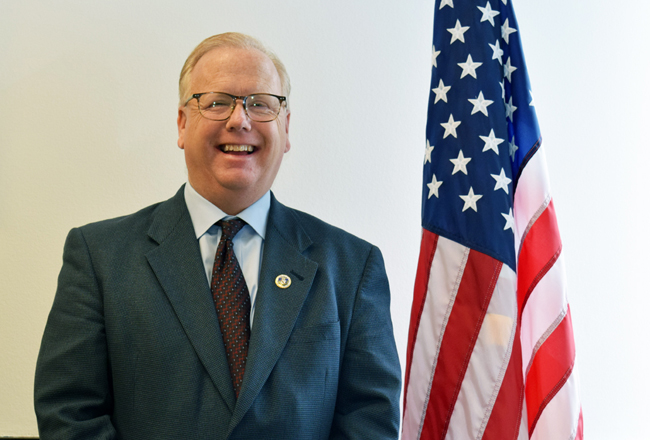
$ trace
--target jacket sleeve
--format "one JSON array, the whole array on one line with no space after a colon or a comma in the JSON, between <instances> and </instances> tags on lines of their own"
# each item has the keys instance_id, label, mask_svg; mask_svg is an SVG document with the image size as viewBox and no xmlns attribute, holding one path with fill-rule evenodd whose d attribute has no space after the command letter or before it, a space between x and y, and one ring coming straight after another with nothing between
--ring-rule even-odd
<instances>
[{"instance_id":1,"label":"jacket sleeve","mask_svg":"<svg viewBox=\"0 0 650 440\"><path fill-rule=\"evenodd\" d=\"M381 252L374 245L370 252L357 292L352 316L343 355L335 413L329 439L397 439L399 430L399 400L401 389L401 375L399 361L394 339L390 310L390 292Z\"/></svg>"},{"instance_id":2,"label":"jacket sleeve","mask_svg":"<svg viewBox=\"0 0 650 440\"><path fill-rule=\"evenodd\" d=\"M81 229L73 229L67 237L63 257L63 266L59 275L57 291L44 333L36 367L34 394L34 401L41 440L115 439L117 435L111 423L112 401L110 370L104 321L102 295L86 240Z\"/></svg>"}]
</instances>

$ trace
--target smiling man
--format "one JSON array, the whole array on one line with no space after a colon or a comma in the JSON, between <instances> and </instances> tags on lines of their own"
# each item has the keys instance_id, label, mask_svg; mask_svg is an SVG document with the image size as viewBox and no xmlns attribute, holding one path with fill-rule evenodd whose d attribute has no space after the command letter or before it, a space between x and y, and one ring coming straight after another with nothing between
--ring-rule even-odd
<instances>
[{"instance_id":1,"label":"smiling man","mask_svg":"<svg viewBox=\"0 0 650 440\"><path fill-rule=\"evenodd\" d=\"M190 184L195 190L209 201L231 215L237 214L261 198L270 188L279 169L283 156L290 148L288 135L290 114L286 106L287 102L283 95L289 92L283 89L278 71L269 56L257 49L224 46L211 49L207 44L200 52L207 50L193 67L187 64L183 71L189 78L189 91L185 88L182 78L180 91L182 104L178 115L179 138L178 144L185 152ZM252 94L256 94L246 99L236 100L235 96L247 97ZM224 93L210 93L215 90ZM190 91L197 94L188 96ZM195 58L190 55L190 62Z\"/></svg>"},{"instance_id":2,"label":"smiling man","mask_svg":"<svg viewBox=\"0 0 650 440\"><path fill-rule=\"evenodd\" d=\"M289 149L289 78L281 61L258 41L243 34L229 33L206 38L189 56L181 72L178 118L178 146L184 151L189 181L170 199L127 216L72 229L68 237L56 295L43 338L36 371L35 404L41 439L397 439L399 420L400 369L392 331L389 290L381 254L377 248L318 219L280 204L269 190Z\"/></svg>"}]
</instances>

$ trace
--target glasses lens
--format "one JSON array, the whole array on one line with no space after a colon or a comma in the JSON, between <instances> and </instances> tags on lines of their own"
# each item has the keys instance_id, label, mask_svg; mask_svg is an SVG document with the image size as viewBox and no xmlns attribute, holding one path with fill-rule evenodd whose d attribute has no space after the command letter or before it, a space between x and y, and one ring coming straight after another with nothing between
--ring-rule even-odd
<instances>
[{"instance_id":1,"label":"glasses lens","mask_svg":"<svg viewBox=\"0 0 650 440\"><path fill-rule=\"evenodd\" d=\"M263 94L249 95L246 101L246 109L249 116L252 120L260 122L267 122L275 119L279 113L281 106L281 101L276 96Z\"/></svg>"},{"instance_id":2,"label":"glasses lens","mask_svg":"<svg viewBox=\"0 0 650 440\"><path fill-rule=\"evenodd\" d=\"M198 103L200 112L208 119L215 120L223 120L228 119L232 111L232 108L235 103L232 97L228 95L220 93L206 93L199 98Z\"/></svg>"}]
</instances>

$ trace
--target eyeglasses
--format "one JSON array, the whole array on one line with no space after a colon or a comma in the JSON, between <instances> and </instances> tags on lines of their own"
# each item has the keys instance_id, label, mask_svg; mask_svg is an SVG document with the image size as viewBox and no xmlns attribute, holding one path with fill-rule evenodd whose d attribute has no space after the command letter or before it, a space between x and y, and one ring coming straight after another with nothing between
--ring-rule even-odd
<instances>
[{"instance_id":1,"label":"eyeglasses","mask_svg":"<svg viewBox=\"0 0 650 440\"><path fill-rule=\"evenodd\" d=\"M246 96L237 96L222 92L207 92L203 93L194 94L186 101L185 106L193 99L197 100L199 111L201 115L207 119L215 121L223 121L229 119L236 107L237 99L242 100L244 109L249 118L253 121L262 122L269 122L275 120L278 116L284 102L285 104L287 97L264 93L259 93Z\"/></svg>"}]
</instances>

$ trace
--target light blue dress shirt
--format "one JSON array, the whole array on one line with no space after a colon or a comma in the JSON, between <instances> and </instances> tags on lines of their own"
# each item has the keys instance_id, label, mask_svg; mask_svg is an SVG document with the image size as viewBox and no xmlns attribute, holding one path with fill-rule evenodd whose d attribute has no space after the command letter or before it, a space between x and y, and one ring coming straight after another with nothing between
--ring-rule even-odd
<instances>
[{"instance_id":1,"label":"light blue dress shirt","mask_svg":"<svg viewBox=\"0 0 650 440\"><path fill-rule=\"evenodd\" d=\"M252 329L261 263L263 246L270 206L270 191L267 191L261 198L236 216L243 220L247 223L233 239L233 249L241 268L249 291L251 302L250 324ZM216 206L200 195L188 182L185 186L184 192L185 200L199 244L206 275L209 285L211 280L216 250L223 231L215 223L222 219L229 219L235 216L229 216Z\"/></svg>"}]
</instances>

